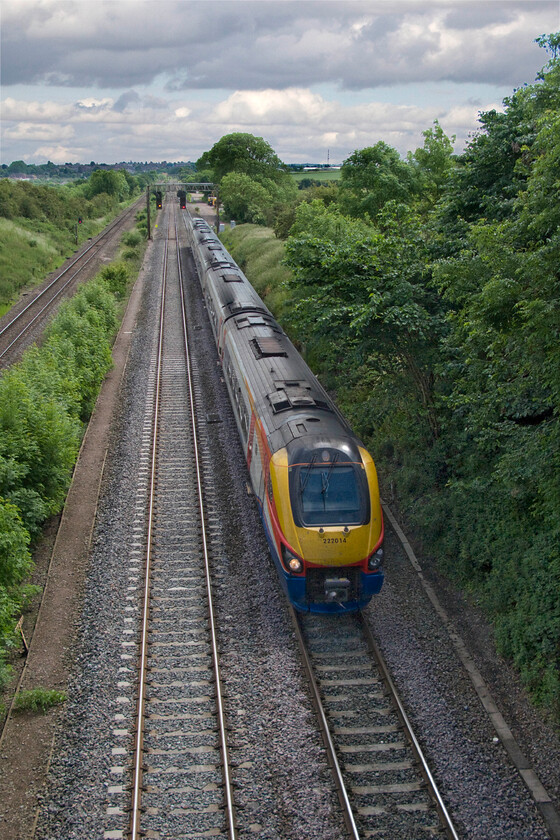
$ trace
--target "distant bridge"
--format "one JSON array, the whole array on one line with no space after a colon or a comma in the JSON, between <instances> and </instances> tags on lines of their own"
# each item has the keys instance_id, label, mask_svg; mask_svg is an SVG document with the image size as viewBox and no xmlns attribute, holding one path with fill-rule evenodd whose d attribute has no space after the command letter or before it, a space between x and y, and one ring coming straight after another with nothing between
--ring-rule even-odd
<instances>
[{"instance_id":1,"label":"distant bridge","mask_svg":"<svg viewBox=\"0 0 560 840\"><path fill-rule=\"evenodd\" d=\"M156 189L167 192L175 191L181 189L187 192L210 192L218 189L217 185L213 183L200 183L178 182L167 182L155 183L151 185L153 189Z\"/></svg>"}]
</instances>

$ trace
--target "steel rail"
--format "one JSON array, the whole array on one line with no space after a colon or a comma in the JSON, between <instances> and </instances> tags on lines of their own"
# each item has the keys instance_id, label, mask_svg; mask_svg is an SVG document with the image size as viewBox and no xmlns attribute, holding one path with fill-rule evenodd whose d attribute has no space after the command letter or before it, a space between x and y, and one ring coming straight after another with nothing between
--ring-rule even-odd
<instances>
[{"instance_id":1,"label":"steel rail","mask_svg":"<svg viewBox=\"0 0 560 840\"><path fill-rule=\"evenodd\" d=\"M69 286L72 281L97 254L93 252L78 270L67 279L31 320L27 322L23 328L3 351L0 352L0 359L4 357L8 352L22 337L40 317L53 303L64 290ZM10 328L14 324L33 306L37 303L45 292L51 289L54 284L74 265L82 259L86 252L79 257L45 289L38 295L0 332L0 336Z\"/></svg>"},{"instance_id":2,"label":"steel rail","mask_svg":"<svg viewBox=\"0 0 560 840\"><path fill-rule=\"evenodd\" d=\"M160 315L154 404L155 403L148 513L148 525L145 580L143 594L142 622L136 734L135 739L135 756L132 787L133 793L130 832L131 840L137 840L142 836L140 820L143 767L143 738L145 709L146 677L148 657L148 631L151 561L151 546L154 522L154 512L159 414L163 351L163 332L168 254L168 235L165 240L162 292ZM198 502L209 612L209 625L211 634L213 662L216 682L216 698L222 758L222 768L228 827L228 837L232 840L237 838L229 757L226 733L225 715L221 684L216 627L211 589L210 568L205 524L201 469L197 441L197 426L185 304L179 248L177 246L177 257L181 303L181 311L189 397L189 404L193 433L193 444Z\"/></svg>"},{"instance_id":3,"label":"steel rail","mask_svg":"<svg viewBox=\"0 0 560 840\"><path fill-rule=\"evenodd\" d=\"M152 552L152 540L154 516L158 431L162 368L163 344L163 328L165 301L168 247L168 241L166 236L165 243L159 328L154 403L154 423L152 437L152 449L148 511L147 543L144 587L143 591L142 622L140 649L140 666L138 688L137 723L134 748L135 752L132 787L132 803L130 837L135 840L140 836L140 817L143 762L143 745L145 706L146 678L148 658L148 630L150 583Z\"/></svg>"},{"instance_id":4,"label":"steel rail","mask_svg":"<svg viewBox=\"0 0 560 840\"><path fill-rule=\"evenodd\" d=\"M216 699L222 760L222 768L227 815L228 833L230 840L237 838L235 811L233 799L233 787L230 771L229 750L227 740L224 704L223 700L215 615L214 611L209 557L205 523L203 498L202 477L197 440L197 426L195 402L193 386L190 347L180 254L177 247L177 257L180 287L181 307L189 399L189 406L193 431L195 467L198 491L198 499L201 524L201 537L203 548L209 616L209 625L211 634L213 663L216 683Z\"/></svg>"},{"instance_id":5,"label":"steel rail","mask_svg":"<svg viewBox=\"0 0 560 840\"><path fill-rule=\"evenodd\" d=\"M443 829L451 840L459 840L459 836L454 826L438 789L437 784L431 772L419 742L413 730L412 726L388 669L378 645L362 612L358 612L365 638L377 662L381 674L395 707L396 711L420 768L421 773L425 780L441 821Z\"/></svg>"},{"instance_id":6,"label":"steel rail","mask_svg":"<svg viewBox=\"0 0 560 840\"><path fill-rule=\"evenodd\" d=\"M375 659L396 711L435 806L443 829L450 840L460 840L450 817L405 710L379 648L363 615L360 611L358 614L364 635ZM320 693L315 677L313 667L306 646L299 617L294 609L289 605L289 610L302 656L312 695L312 701L318 715L322 735L333 774L346 825L350 835L355 840L361 840L356 824L340 766L337 757L328 722L324 711Z\"/></svg>"},{"instance_id":7,"label":"steel rail","mask_svg":"<svg viewBox=\"0 0 560 840\"><path fill-rule=\"evenodd\" d=\"M320 693L315 677L313 668L303 636L299 618L294 608L288 603L288 608L291 618L307 675L312 697L312 701L318 717L322 735L326 750L328 760L332 770L340 803L342 807L344 820L350 836L355 840L360 840L360 835L356 825L352 808L348 795L340 766L337 757L328 722L324 711Z\"/></svg>"},{"instance_id":8,"label":"steel rail","mask_svg":"<svg viewBox=\"0 0 560 840\"><path fill-rule=\"evenodd\" d=\"M118 227L123 222L127 212L115 220L100 233L93 242L89 245L41 291L33 297L25 307L0 329L0 338L34 306L77 264L81 262L88 253L92 252L88 258L78 270L72 274L60 288L25 326L21 331L4 350L0 352L0 359L4 357L8 352L68 286L84 267L97 255L98 247L104 239Z\"/></svg>"}]
</instances>

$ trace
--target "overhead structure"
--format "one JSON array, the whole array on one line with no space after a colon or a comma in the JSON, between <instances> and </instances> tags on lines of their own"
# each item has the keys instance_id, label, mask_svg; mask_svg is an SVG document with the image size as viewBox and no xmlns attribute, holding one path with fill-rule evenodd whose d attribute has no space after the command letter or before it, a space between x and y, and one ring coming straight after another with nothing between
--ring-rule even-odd
<instances>
[{"instance_id":1,"label":"overhead structure","mask_svg":"<svg viewBox=\"0 0 560 840\"><path fill-rule=\"evenodd\" d=\"M200 182L192 183L184 182L166 181L153 184L154 190L162 190L168 192L176 192L180 190L188 192L212 192L217 191L219 185L212 183Z\"/></svg>"}]
</instances>

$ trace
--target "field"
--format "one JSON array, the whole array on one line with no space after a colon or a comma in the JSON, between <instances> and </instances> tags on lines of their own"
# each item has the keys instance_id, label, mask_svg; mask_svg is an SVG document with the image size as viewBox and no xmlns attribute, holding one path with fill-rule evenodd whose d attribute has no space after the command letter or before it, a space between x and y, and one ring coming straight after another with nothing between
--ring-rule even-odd
<instances>
[{"instance_id":1,"label":"field","mask_svg":"<svg viewBox=\"0 0 560 840\"><path fill-rule=\"evenodd\" d=\"M340 180L341 170L323 170L322 169L309 171L293 172L291 174L294 180L298 183L305 179L311 179L315 181L320 181L326 183L334 182Z\"/></svg>"}]
</instances>

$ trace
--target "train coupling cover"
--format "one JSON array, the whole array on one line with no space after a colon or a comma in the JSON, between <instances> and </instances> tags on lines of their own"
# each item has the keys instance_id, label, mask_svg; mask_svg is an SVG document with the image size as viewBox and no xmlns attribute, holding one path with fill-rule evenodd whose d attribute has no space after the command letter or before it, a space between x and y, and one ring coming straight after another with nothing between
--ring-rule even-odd
<instances>
[{"instance_id":1,"label":"train coupling cover","mask_svg":"<svg viewBox=\"0 0 560 840\"><path fill-rule=\"evenodd\" d=\"M349 592L351 585L349 578L325 578L325 596L327 601L340 602L344 602L349 600Z\"/></svg>"}]
</instances>

